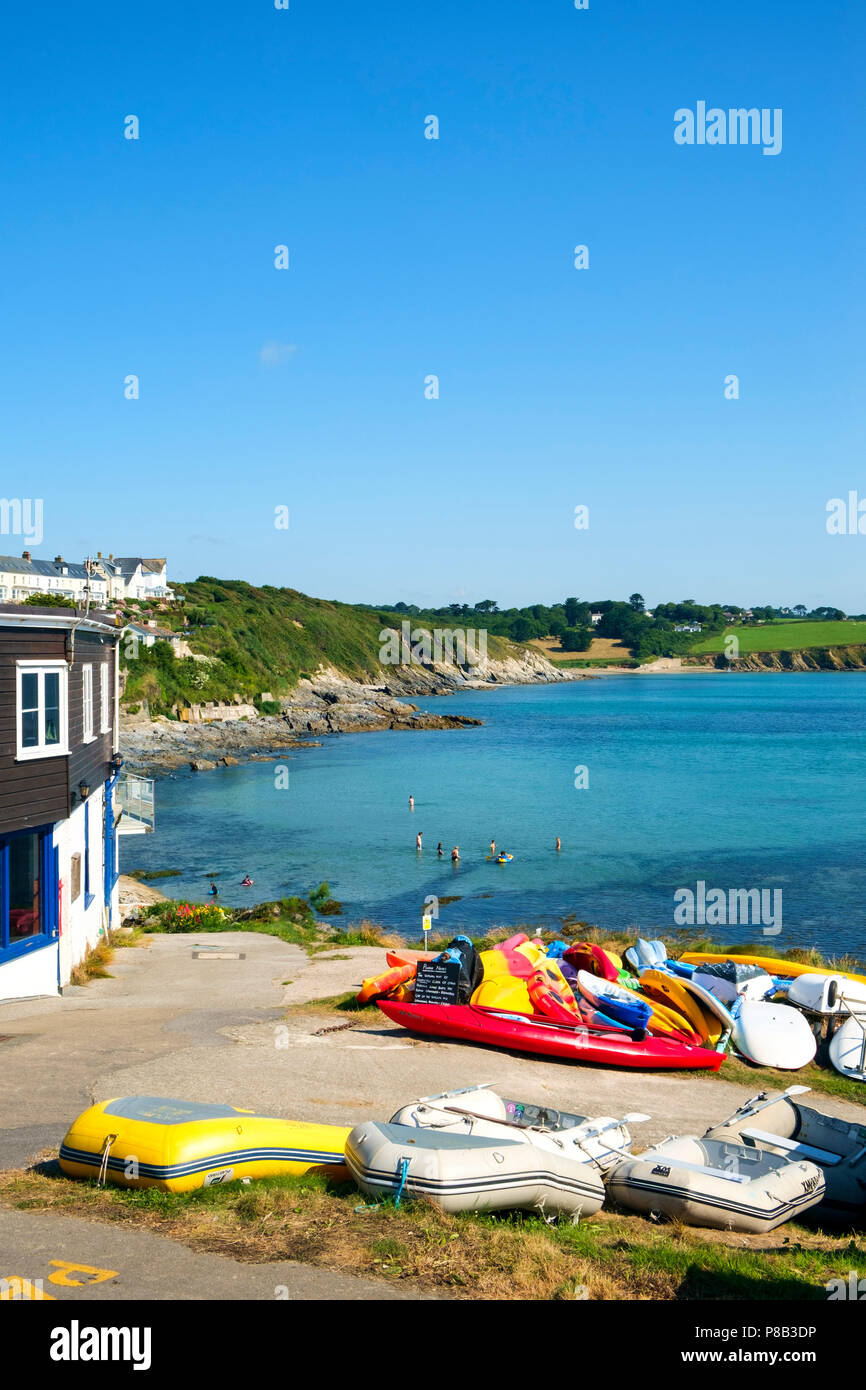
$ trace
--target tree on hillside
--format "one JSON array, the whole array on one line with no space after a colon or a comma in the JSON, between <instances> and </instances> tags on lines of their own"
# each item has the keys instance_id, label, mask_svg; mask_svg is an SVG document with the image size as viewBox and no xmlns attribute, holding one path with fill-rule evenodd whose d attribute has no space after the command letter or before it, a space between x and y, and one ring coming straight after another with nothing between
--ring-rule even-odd
<instances>
[{"instance_id":1,"label":"tree on hillside","mask_svg":"<svg viewBox=\"0 0 866 1390\"><path fill-rule=\"evenodd\" d=\"M47 592L33 593L22 601L22 606L76 608L76 604L70 599L61 595Z\"/></svg>"},{"instance_id":2,"label":"tree on hillside","mask_svg":"<svg viewBox=\"0 0 866 1390\"><path fill-rule=\"evenodd\" d=\"M560 639L560 646L562 651L584 651L589 649L593 638L593 633L590 628L580 627L567 627L562 633Z\"/></svg>"},{"instance_id":3,"label":"tree on hillside","mask_svg":"<svg viewBox=\"0 0 866 1390\"><path fill-rule=\"evenodd\" d=\"M628 602L634 611L643 612L645 608L645 602L643 596L639 593L633 593L629 598Z\"/></svg>"},{"instance_id":4,"label":"tree on hillside","mask_svg":"<svg viewBox=\"0 0 866 1390\"><path fill-rule=\"evenodd\" d=\"M791 611L795 616L804 618L807 613L807 609L805 605L801 604L796 604Z\"/></svg>"},{"instance_id":5,"label":"tree on hillside","mask_svg":"<svg viewBox=\"0 0 866 1390\"><path fill-rule=\"evenodd\" d=\"M536 635L536 626L530 618L524 616L520 616L512 620L510 625L509 634L512 640L519 642L526 642Z\"/></svg>"},{"instance_id":6,"label":"tree on hillside","mask_svg":"<svg viewBox=\"0 0 866 1390\"><path fill-rule=\"evenodd\" d=\"M475 611L483 613L496 613L499 611L497 601L486 599L474 604Z\"/></svg>"},{"instance_id":7,"label":"tree on hillside","mask_svg":"<svg viewBox=\"0 0 866 1390\"><path fill-rule=\"evenodd\" d=\"M590 625L590 607L588 603L582 602L573 596L565 600L564 611L566 622L569 627L581 627Z\"/></svg>"}]
</instances>

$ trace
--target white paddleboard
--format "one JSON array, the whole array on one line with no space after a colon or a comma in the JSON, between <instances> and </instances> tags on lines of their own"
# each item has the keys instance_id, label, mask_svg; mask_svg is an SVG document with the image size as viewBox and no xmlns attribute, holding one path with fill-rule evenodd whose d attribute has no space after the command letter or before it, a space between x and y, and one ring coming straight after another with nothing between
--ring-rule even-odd
<instances>
[{"instance_id":1,"label":"white paddleboard","mask_svg":"<svg viewBox=\"0 0 866 1390\"><path fill-rule=\"evenodd\" d=\"M789 1005L753 1000L744 1000L734 1008L734 1022L732 1041L738 1052L753 1063L789 1070L796 1070L813 1060L817 1049L816 1039L804 1015Z\"/></svg>"},{"instance_id":2,"label":"white paddleboard","mask_svg":"<svg viewBox=\"0 0 866 1390\"><path fill-rule=\"evenodd\" d=\"M837 1029L830 1041L829 1052L831 1063L839 1072L850 1079L866 1082L866 1060L864 1060L864 1029L866 1018L849 1017Z\"/></svg>"},{"instance_id":3,"label":"white paddleboard","mask_svg":"<svg viewBox=\"0 0 866 1390\"><path fill-rule=\"evenodd\" d=\"M786 998L791 1003L815 1013L828 1014L850 1011L855 1012L866 1012L866 984L849 978L843 974L827 975L820 973L806 973L793 979Z\"/></svg>"},{"instance_id":4,"label":"white paddleboard","mask_svg":"<svg viewBox=\"0 0 866 1390\"><path fill-rule=\"evenodd\" d=\"M734 1018L727 1006L719 999L695 980L680 976L675 976L681 987L690 993L706 1007L721 1023L724 1031L732 1031L734 1024Z\"/></svg>"}]
</instances>

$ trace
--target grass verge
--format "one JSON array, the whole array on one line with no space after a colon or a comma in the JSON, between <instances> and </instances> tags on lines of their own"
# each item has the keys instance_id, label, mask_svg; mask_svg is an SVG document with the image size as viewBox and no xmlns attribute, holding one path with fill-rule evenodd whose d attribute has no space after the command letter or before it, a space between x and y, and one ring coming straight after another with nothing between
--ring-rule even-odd
<instances>
[{"instance_id":1,"label":"grass verge","mask_svg":"<svg viewBox=\"0 0 866 1390\"><path fill-rule=\"evenodd\" d=\"M178 1241L186 1246L253 1263L292 1259L347 1273L414 1281L459 1298L545 1301L582 1299L701 1300L826 1300L826 1283L853 1270L866 1275L866 1244L861 1233L835 1232L793 1223L765 1237L693 1230L676 1224L655 1225L638 1216L606 1210L578 1224L548 1225L541 1217L524 1213L448 1216L423 1201L356 1212L363 1200L350 1182L331 1188L316 1174L210 1187L186 1194L126 1190L63 1178L53 1164L0 1174L0 1203L17 1210L52 1210L101 1222L128 1224Z\"/></svg>"},{"instance_id":2,"label":"grass verge","mask_svg":"<svg viewBox=\"0 0 866 1390\"><path fill-rule=\"evenodd\" d=\"M82 986L94 979L111 977L107 967L113 958L114 948L105 938L99 940L95 946L88 948L85 957L71 971L69 983L76 986Z\"/></svg>"}]
</instances>

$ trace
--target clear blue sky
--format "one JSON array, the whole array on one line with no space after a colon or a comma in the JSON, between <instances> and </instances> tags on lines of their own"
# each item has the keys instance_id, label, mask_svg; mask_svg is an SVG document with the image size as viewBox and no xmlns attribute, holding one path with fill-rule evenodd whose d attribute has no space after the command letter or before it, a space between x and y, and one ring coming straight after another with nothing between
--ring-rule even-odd
<instances>
[{"instance_id":1,"label":"clear blue sky","mask_svg":"<svg viewBox=\"0 0 866 1390\"><path fill-rule=\"evenodd\" d=\"M74 5L53 0L6 13L0 65L2 495L44 498L46 554L167 554L172 578L241 577L348 600L523 603L643 592L646 598L866 606L866 536L827 536L826 500L865 488L863 291L866 16L858 4L811 0L594 0L581 12L569 0L295 1L283 12L267 0ZM783 108L783 150L676 145L673 112L697 104ZM590 246L590 269L573 269L575 244ZM575 505L590 506L590 530L574 530ZM274 269L274 246L290 246L290 270ZM124 400L124 377L140 376L140 400ZM140 140L124 140L124 117L139 116ZM740 376L740 400L723 398L727 374ZM424 399L426 375L440 376L440 399ZM276 506L290 507L289 531L273 528ZM424 117L439 117L440 140L424 139ZM0 536L0 551L17 552L18 539Z\"/></svg>"}]
</instances>

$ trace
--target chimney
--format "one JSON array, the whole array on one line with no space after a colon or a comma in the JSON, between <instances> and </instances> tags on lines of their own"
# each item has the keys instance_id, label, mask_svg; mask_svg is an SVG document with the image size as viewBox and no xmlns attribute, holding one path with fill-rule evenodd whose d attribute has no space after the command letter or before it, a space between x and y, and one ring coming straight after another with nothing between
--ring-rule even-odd
<instances>
[{"instance_id":1,"label":"chimney","mask_svg":"<svg viewBox=\"0 0 866 1390\"><path fill-rule=\"evenodd\" d=\"M102 558L102 552L98 550L97 555L97 559L101 560Z\"/></svg>"},{"instance_id":2,"label":"chimney","mask_svg":"<svg viewBox=\"0 0 866 1390\"><path fill-rule=\"evenodd\" d=\"M56 555L54 562L57 564L63 564L63 559L62 555Z\"/></svg>"},{"instance_id":3,"label":"chimney","mask_svg":"<svg viewBox=\"0 0 866 1390\"><path fill-rule=\"evenodd\" d=\"M28 562L31 561L31 552L27 550L22 552L22 559Z\"/></svg>"}]
</instances>

